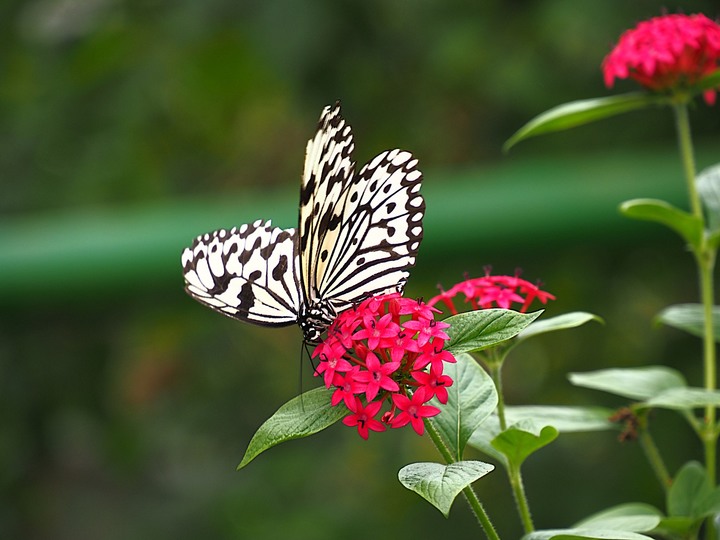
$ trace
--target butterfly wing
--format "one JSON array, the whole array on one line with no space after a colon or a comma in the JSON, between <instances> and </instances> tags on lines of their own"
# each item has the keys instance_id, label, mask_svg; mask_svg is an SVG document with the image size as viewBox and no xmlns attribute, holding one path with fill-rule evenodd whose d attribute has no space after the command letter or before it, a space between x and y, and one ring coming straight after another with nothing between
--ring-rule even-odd
<instances>
[{"instance_id":1,"label":"butterfly wing","mask_svg":"<svg viewBox=\"0 0 720 540\"><path fill-rule=\"evenodd\" d=\"M192 297L211 308L231 317L261 325L276 326L290 325L297 322L300 309L300 285L296 229L283 229L272 227L270 222L257 221L229 230L222 229L196 237L191 247L183 250L182 261L186 290Z\"/></svg>"},{"instance_id":2,"label":"butterfly wing","mask_svg":"<svg viewBox=\"0 0 720 540\"><path fill-rule=\"evenodd\" d=\"M352 160L354 145L351 129L340 115L340 105L326 107L321 117L317 134L308 144L301 193L300 220L300 259L303 290L308 306L329 303L337 313L371 295L401 291L409 274L407 270L413 266L423 233L422 222L425 206L419 191L423 175L417 168L417 160L408 152L396 149L380 153L355 175L355 164Z\"/></svg>"}]
</instances>

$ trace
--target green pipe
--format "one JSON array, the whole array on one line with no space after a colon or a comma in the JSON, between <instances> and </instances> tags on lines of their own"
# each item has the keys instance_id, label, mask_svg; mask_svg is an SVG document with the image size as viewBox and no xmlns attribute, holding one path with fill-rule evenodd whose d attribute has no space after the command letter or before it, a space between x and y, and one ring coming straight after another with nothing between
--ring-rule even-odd
<instances>
[{"instance_id":1,"label":"green pipe","mask_svg":"<svg viewBox=\"0 0 720 540\"><path fill-rule=\"evenodd\" d=\"M524 157L517 151L497 165L448 170L426 170L423 188L427 203L422 257L434 258L460 252L468 246L516 249L535 245L552 246L558 243L597 240L625 243L633 231L650 231L621 217L616 210L621 201L637 197L665 198L685 208L680 166L672 150L663 148L654 151L606 153L565 158ZM290 186L278 192L249 191L217 197L122 208L94 208L9 218L0 223L0 303L43 301L54 297L65 298L107 290L131 290L140 286L175 287L181 283L180 252L197 234L262 218L284 227L296 225L298 188ZM700 147L698 162L710 164L719 157L713 150Z\"/></svg>"}]
</instances>

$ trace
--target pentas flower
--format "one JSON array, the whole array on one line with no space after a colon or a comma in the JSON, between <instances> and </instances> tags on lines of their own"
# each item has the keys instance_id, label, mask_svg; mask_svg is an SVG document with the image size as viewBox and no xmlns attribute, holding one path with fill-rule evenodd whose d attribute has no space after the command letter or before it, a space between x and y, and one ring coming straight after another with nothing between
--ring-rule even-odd
<instances>
[{"instance_id":1,"label":"pentas flower","mask_svg":"<svg viewBox=\"0 0 720 540\"><path fill-rule=\"evenodd\" d=\"M490 275L488 271L484 277L467 279L455 285L447 291L441 290L440 294L432 298L427 302L430 307L441 303L450 314L457 314L458 310L454 302L457 300L458 295L464 295L464 304L469 304L472 310L494 308L512 309L514 304L519 304L518 311L526 312L531 303L537 299L543 304L555 299L553 295L540 289L539 286L518 277L520 276Z\"/></svg>"},{"instance_id":2,"label":"pentas flower","mask_svg":"<svg viewBox=\"0 0 720 540\"><path fill-rule=\"evenodd\" d=\"M326 339L316 346L311 356L319 361L314 375L323 377L326 388L336 388L330 400L333 406L344 405L351 413L342 420L345 425L356 427L360 436L367 440L371 431L384 431L386 427L399 428L408 424L420 435L425 431L423 419L439 414L440 409L426 403L435 397L441 404L448 401L447 389L454 381L443 373L445 362L455 362L455 358L443 348L449 336L443 330L450 325L433 319L439 310L419 300L407 299L396 293L368 298L356 307L342 312L329 327Z\"/></svg>"},{"instance_id":3,"label":"pentas flower","mask_svg":"<svg viewBox=\"0 0 720 540\"><path fill-rule=\"evenodd\" d=\"M631 78L650 90L661 91L688 90L700 79L716 71L720 57L720 25L702 14L687 15L679 14L672 14L654 18L640 23L634 28L623 33L615 47L604 60L602 66L606 86L612 87L615 79ZM716 90L711 89L704 92L705 101L711 105L715 102Z\"/></svg>"}]
</instances>

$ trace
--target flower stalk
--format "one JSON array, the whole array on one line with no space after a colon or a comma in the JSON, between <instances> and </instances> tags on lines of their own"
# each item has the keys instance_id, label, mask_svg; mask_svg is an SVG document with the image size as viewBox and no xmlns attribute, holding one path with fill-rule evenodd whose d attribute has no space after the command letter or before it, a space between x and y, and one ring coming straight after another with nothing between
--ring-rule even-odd
<instances>
[{"instance_id":1,"label":"flower stalk","mask_svg":"<svg viewBox=\"0 0 720 540\"><path fill-rule=\"evenodd\" d=\"M488 350L481 361L486 367L495 385L498 399L497 408L497 413L501 432L507 429L507 421L505 413L505 404L503 387L502 382L502 368L505 357L505 349L495 347ZM516 504L517 510L525 532L527 534L535 530L525 490L520 467L510 463L507 468L507 473Z\"/></svg>"},{"instance_id":2,"label":"flower stalk","mask_svg":"<svg viewBox=\"0 0 720 540\"><path fill-rule=\"evenodd\" d=\"M666 493L672 484L672 478L669 473L663 459L657 446L645 423L646 419L639 425L638 435L639 441L645 455L658 481Z\"/></svg>"},{"instance_id":3,"label":"flower stalk","mask_svg":"<svg viewBox=\"0 0 720 540\"><path fill-rule=\"evenodd\" d=\"M462 491L470 507L489 540L500 540L500 539L489 517L472 486L467 486ZM455 463L456 461L442 439L440 435L430 421L425 420L425 426L428 433L435 446L447 464Z\"/></svg>"},{"instance_id":4,"label":"flower stalk","mask_svg":"<svg viewBox=\"0 0 720 540\"><path fill-rule=\"evenodd\" d=\"M535 530L530 511L529 505L525 491L520 467L511 465L508 469L508 474L518 510L519 515L524 529L525 534L529 534Z\"/></svg>"},{"instance_id":5,"label":"flower stalk","mask_svg":"<svg viewBox=\"0 0 720 540\"><path fill-rule=\"evenodd\" d=\"M701 301L703 308L703 359L704 389L714 391L717 386L716 351L713 321L714 291L714 271L716 252L714 248L708 245L705 237L694 253L698 268ZM678 140L678 146L681 158L693 215L704 222L701 201L696 185L696 170L690 125L687 107L688 98L680 93L676 98L673 107ZM718 433L716 425L716 408L709 404L704 410L704 419L699 433L704 447L706 472L710 482L714 487L716 480L716 446Z\"/></svg>"}]
</instances>

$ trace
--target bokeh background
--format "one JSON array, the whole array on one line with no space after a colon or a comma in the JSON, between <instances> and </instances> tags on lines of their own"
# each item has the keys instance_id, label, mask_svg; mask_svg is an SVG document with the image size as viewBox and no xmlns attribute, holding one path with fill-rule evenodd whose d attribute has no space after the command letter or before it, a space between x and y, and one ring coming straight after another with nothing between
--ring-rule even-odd
<instances>
[{"instance_id":1,"label":"bokeh background","mask_svg":"<svg viewBox=\"0 0 720 540\"><path fill-rule=\"evenodd\" d=\"M261 329L229 320L193 302L183 293L179 254L196 234L261 218L292 227L297 217L297 194L306 141L313 135L321 107L340 99L356 137L356 158L361 163L390 146L415 152L425 172L426 238L406 293L423 297L485 267L541 281L558 298L546 311L551 315L579 309L600 314L607 322L536 339L515 350L505 373L509 403L623 405L619 399L569 386L566 372L661 363L682 369L692 384L699 384L699 342L674 330L652 327L652 317L667 304L696 300L693 265L680 240L667 231L618 216L617 204L631 197L662 197L685 205L670 111L655 108L523 143L504 156L500 146L525 120L561 102L632 90L630 83L604 89L599 64L623 30L666 11L719 15L716 1L438 0L261 0L6 0L0 6L0 537L29 539L368 538L479 535L467 506L458 500L449 520L397 482L396 471L409 461L438 460L428 441L404 429L363 440L339 424L316 436L273 448L240 472L234 471L254 430L282 403L315 384L309 362L301 360L299 329ZM560 527L612 504L641 500L663 507L660 491L636 444L618 444L615 432L565 435L525 463L526 485L538 527ZM658 413L651 419L671 470L700 451L689 429L672 414ZM482 499L504 538L522 534L500 469L477 483ZM692 112L700 168L720 161L720 113L700 103Z\"/></svg>"}]
</instances>

